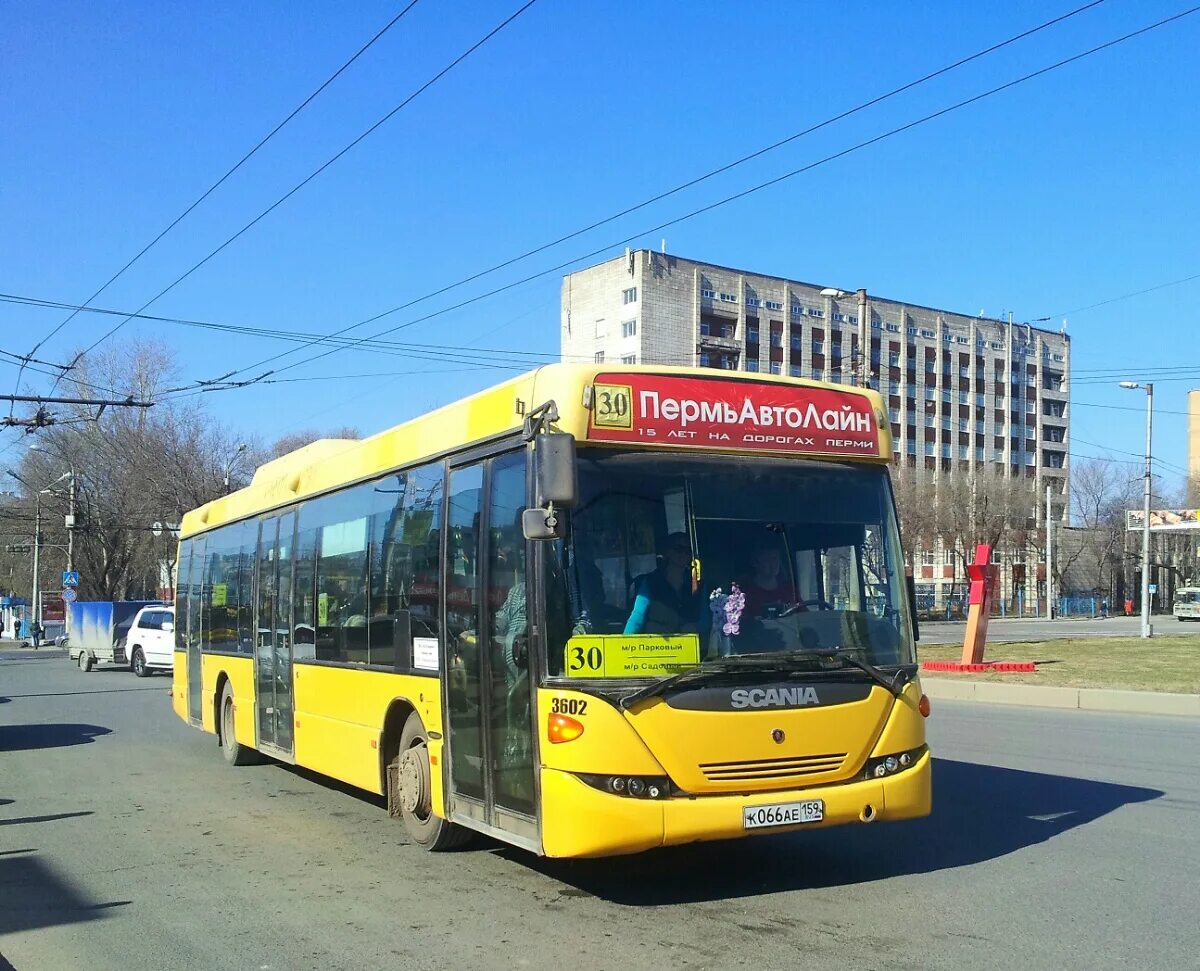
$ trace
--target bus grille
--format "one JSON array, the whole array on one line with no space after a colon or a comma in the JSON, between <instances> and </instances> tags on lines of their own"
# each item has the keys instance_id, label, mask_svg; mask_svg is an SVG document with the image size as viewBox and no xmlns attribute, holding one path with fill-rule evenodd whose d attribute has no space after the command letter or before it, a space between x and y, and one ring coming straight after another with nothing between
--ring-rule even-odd
<instances>
[{"instance_id":1,"label":"bus grille","mask_svg":"<svg viewBox=\"0 0 1200 971\"><path fill-rule=\"evenodd\" d=\"M838 771L844 763L848 753L825 754L761 760L700 764L699 768L707 779L714 782L741 781L782 781L795 777L830 773Z\"/></svg>"}]
</instances>

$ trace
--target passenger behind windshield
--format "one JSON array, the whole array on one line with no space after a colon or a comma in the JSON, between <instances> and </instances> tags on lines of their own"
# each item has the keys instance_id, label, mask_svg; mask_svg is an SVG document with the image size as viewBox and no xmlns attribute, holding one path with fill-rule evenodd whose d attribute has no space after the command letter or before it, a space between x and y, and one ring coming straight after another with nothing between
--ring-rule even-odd
<instances>
[{"instance_id":1,"label":"passenger behind windshield","mask_svg":"<svg viewBox=\"0 0 1200 971\"><path fill-rule=\"evenodd\" d=\"M790 572L784 569L785 560L778 535L767 533L754 543L751 555L751 576L741 589L745 598L744 615L749 618L762 618L790 608L790 613L806 609L801 605L797 606L799 597Z\"/></svg>"},{"instance_id":2,"label":"passenger behind windshield","mask_svg":"<svg viewBox=\"0 0 1200 971\"><path fill-rule=\"evenodd\" d=\"M690 541L685 533L671 533L666 539L664 555L655 571L638 577L634 583L634 606L624 628L624 634L664 634L699 633L708 626L707 600L693 583L692 569L693 553Z\"/></svg>"}]
</instances>

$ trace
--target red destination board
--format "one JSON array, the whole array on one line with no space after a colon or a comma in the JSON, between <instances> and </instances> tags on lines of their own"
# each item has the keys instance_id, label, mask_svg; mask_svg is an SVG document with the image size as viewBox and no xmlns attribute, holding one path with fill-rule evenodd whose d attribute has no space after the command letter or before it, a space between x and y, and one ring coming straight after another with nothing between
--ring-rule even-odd
<instances>
[{"instance_id":1,"label":"red destination board","mask_svg":"<svg viewBox=\"0 0 1200 971\"><path fill-rule=\"evenodd\" d=\"M594 380L589 440L667 445L785 451L822 454L879 456L879 423L866 396L837 390L735 379L682 377L641 373L601 374Z\"/></svg>"}]
</instances>

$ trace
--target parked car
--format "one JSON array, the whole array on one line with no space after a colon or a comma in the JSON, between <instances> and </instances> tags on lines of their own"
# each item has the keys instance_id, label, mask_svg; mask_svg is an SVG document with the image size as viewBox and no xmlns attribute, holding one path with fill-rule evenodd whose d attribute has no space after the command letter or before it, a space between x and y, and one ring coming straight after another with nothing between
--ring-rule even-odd
<instances>
[{"instance_id":1,"label":"parked car","mask_svg":"<svg viewBox=\"0 0 1200 971\"><path fill-rule=\"evenodd\" d=\"M126 637L131 670L139 677L146 677L158 670L169 671L173 670L174 634L174 606L145 606L136 615Z\"/></svg>"}]
</instances>

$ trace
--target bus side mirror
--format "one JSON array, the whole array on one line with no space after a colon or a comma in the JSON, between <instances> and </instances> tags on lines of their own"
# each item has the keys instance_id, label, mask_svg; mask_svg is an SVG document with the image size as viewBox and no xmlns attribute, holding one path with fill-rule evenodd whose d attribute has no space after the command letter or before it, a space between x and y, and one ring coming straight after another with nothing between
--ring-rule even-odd
<instances>
[{"instance_id":1,"label":"bus side mirror","mask_svg":"<svg viewBox=\"0 0 1200 971\"><path fill-rule=\"evenodd\" d=\"M559 538L562 534L561 523L557 509L574 507L577 500L576 447L574 436L564 433L543 433L533 438L533 449L537 505L522 512L522 530L526 540L547 540Z\"/></svg>"},{"instance_id":2,"label":"bus side mirror","mask_svg":"<svg viewBox=\"0 0 1200 971\"><path fill-rule=\"evenodd\" d=\"M525 540L537 541L557 539L561 536L560 523L553 509L545 509L538 507L526 508L522 513L522 529Z\"/></svg>"},{"instance_id":3,"label":"bus side mirror","mask_svg":"<svg viewBox=\"0 0 1200 971\"><path fill-rule=\"evenodd\" d=\"M577 499L576 470L576 442L572 435L564 433L549 433L536 436L534 440L534 459L536 474L537 505L547 508L554 505L564 508L574 507Z\"/></svg>"},{"instance_id":4,"label":"bus side mirror","mask_svg":"<svg viewBox=\"0 0 1200 971\"><path fill-rule=\"evenodd\" d=\"M906 584L909 603L912 632L914 641L919 641L919 627L917 613L917 602L915 590L915 581L911 573L906 575Z\"/></svg>"}]
</instances>

